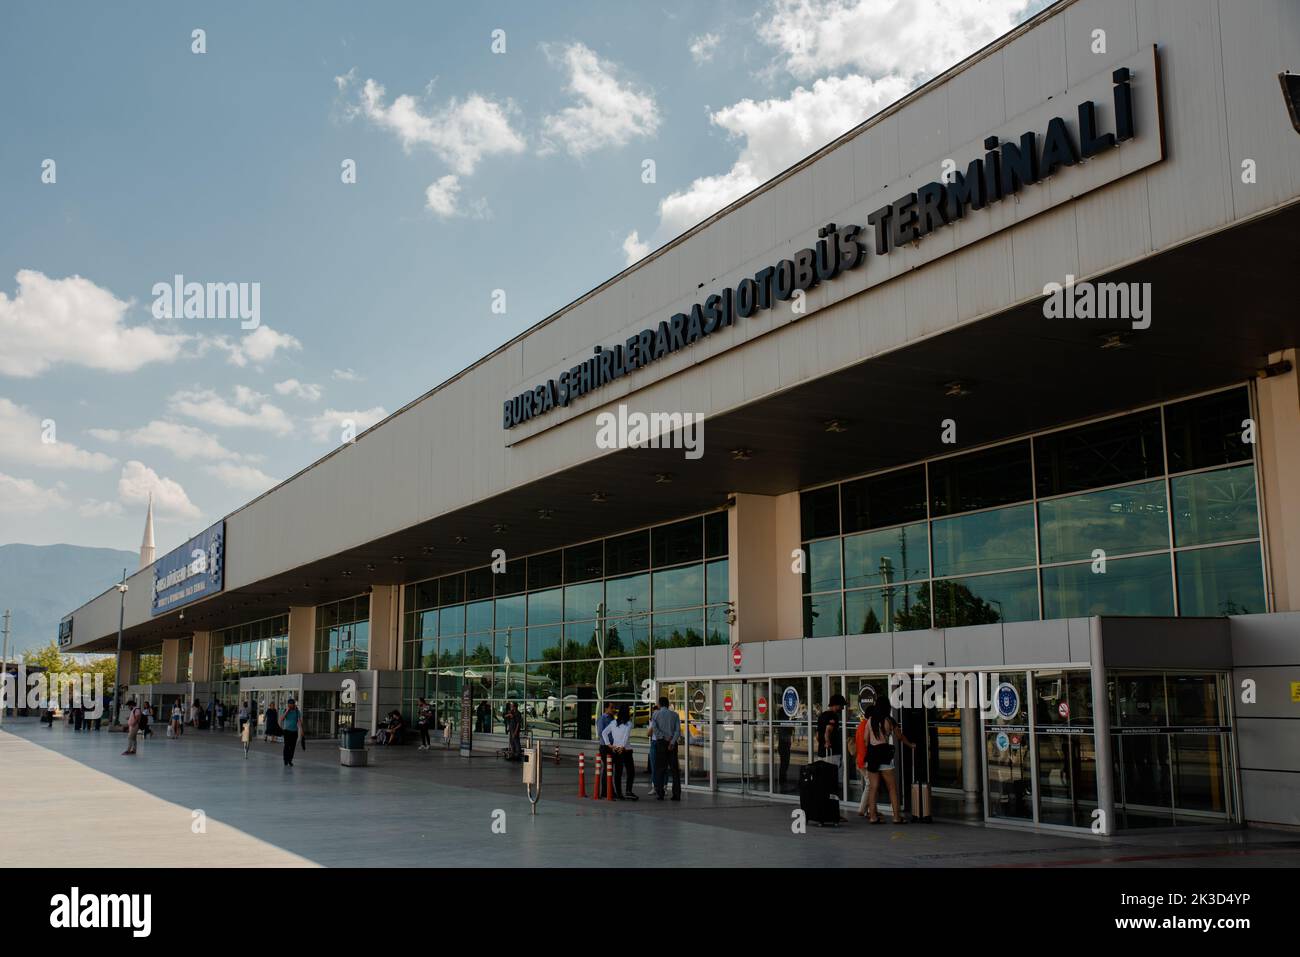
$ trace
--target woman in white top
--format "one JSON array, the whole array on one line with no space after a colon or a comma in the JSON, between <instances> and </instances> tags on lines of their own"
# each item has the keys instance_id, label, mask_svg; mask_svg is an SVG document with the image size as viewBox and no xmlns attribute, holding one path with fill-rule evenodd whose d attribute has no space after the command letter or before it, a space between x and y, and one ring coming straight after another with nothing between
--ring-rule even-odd
<instances>
[{"instance_id":1,"label":"woman in white top","mask_svg":"<svg viewBox=\"0 0 1300 957\"><path fill-rule=\"evenodd\" d=\"M171 729L173 738L178 738L182 732L183 713L181 704L178 699L174 704L171 714Z\"/></svg>"},{"instance_id":2,"label":"woman in white top","mask_svg":"<svg viewBox=\"0 0 1300 957\"><path fill-rule=\"evenodd\" d=\"M633 791L635 771L634 755L630 745L630 737L632 729L629 706L624 704L619 707L616 718L607 725L602 733L602 742L610 748L614 763L614 799L619 800L639 800ZM627 776L627 788L625 793L622 786L622 781L624 770Z\"/></svg>"}]
</instances>

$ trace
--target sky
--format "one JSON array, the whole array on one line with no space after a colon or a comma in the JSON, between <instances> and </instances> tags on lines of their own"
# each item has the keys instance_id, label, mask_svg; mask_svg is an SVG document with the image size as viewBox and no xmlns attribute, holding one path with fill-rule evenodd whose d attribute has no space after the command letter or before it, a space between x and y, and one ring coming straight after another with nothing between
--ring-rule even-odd
<instances>
[{"instance_id":1,"label":"sky","mask_svg":"<svg viewBox=\"0 0 1300 957\"><path fill-rule=\"evenodd\" d=\"M0 541L138 549L150 496L161 555L467 366L1044 8L1048 0L773 0L742 2L405 2L39 3L8 0L0 12Z\"/></svg>"}]
</instances>

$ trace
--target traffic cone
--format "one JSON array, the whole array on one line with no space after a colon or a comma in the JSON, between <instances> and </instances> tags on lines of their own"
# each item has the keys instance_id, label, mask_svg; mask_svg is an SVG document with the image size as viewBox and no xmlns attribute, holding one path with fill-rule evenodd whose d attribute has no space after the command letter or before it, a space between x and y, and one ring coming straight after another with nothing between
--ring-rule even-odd
<instances>
[{"instance_id":1,"label":"traffic cone","mask_svg":"<svg viewBox=\"0 0 1300 957\"><path fill-rule=\"evenodd\" d=\"M599 753L596 757L596 768L595 779L593 783L592 796L593 799L598 799L602 796L603 782L603 762L602 757Z\"/></svg>"},{"instance_id":2,"label":"traffic cone","mask_svg":"<svg viewBox=\"0 0 1300 957\"><path fill-rule=\"evenodd\" d=\"M585 784L585 755L581 752L578 757L579 785L579 791L578 795L581 799L586 797Z\"/></svg>"},{"instance_id":3,"label":"traffic cone","mask_svg":"<svg viewBox=\"0 0 1300 957\"><path fill-rule=\"evenodd\" d=\"M605 795L606 801L614 801L614 795L613 766L615 758L611 753L610 759L606 761Z\"/></svg>"}]
</instances>

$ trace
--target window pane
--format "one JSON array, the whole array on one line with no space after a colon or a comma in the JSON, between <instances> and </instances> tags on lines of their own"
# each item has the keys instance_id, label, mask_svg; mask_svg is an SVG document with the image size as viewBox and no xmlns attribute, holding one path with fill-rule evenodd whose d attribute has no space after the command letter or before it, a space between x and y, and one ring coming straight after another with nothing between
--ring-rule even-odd
<instances>
[{"instance_id":1,"label":"window pane","mask_svg":"<svg viewBox=\"0 0 1300 957\"><path fill-rule=\"evenodd\" d=\"M727 620L729 608L725 605L717 605L705 609L706 626L705 645L730 645L730 626Z\"/></svg>"},{"instance_id":2,"label":"window pane","mask_svg":"<svg viewBox=\"0 0 1300 957\"><path fill-rule=\"evenodd\" d=\"M928 525L923 522L907 526L846 536L844 540L844 586L848 588L904 581L929 577L929 556Z\"/></svg>"},{"instance_id":3,"label":"window pane","mask_svg":"<svg viewBox=\"0 0 1300 957\"><path fill-rule=\"evenodd\" d=\"M704 599L703 565L697 563L691 565L655 572L653 576L652 608L656 611L703 605Z\"/></svg>"},{"instance_id":4,"label":"window pane","mask_svg":"<svg viewBox=\"0 0 1300 957\"><path fill-rule=\"evenodd\" d=\"M618 616L649 611L650 607L650 582L648 573L621 578L607 580L605 585L607 614L611 616Z\"/></svg>"},{"instance_id":5,"label":"window pane","mask_svg":"<svg viewBox=\"0 0 1300 957\"><path fill-rule=\"evenodd\" d=\"M651 529L652 563L656 567L699 561L703 558L703 518L693 518L684 521Z\"/></svg>"},{"instance_id":6,"label":"window pane","mask_svg":"<svg viewBox=\"0 0 1300 957\"><path fill-rule=\"evenodd\" d=\"M499 596L516 594L524 591L526 586L526 561L523 557L513 560L507 560L504 571L494 575L495 595Z\"/></svg>"},{"instance_id":7,"label":"window pane","mask_svg":"<svg viewBox=\"0 0 1300 957\"><path fill-rule=\"evenodd\" d=\"M838 486L833 485L800 494L801 522L802 536L805 540L839 534L839 505Z\"/></svg>"},{"instance_id":8,"label":"window pane","mask_svg":"<svg viewBox=\"0 0 1300 957\"><path fill-rule=\"evenodd\" d=\"M1037 574L1033 571L1022 571L934 582L935 627L951 627L1012 621L1038 620Z\"/></svg>"},{"instance_id":9,"label":"window pane","mask_svg":"<svg viewBox=\"0 0 1300 957\"><path fill-rule=\"evenodd\" d=\"M841 593L837 592L825 595L808 596L804 597L804 637L827 637L844 635L843 612L841 605Z\"/></svg>"},{"instance_id":10,"label":"window pane","mask_svg":"<svg viewBox=\"0 0 1300 957\"><path fill-rule=\"evenodd\" d=\"M729 551L728 513L724 511L707 514L704 518L705 558L711 558L727 556Z\"/></svg>"},{"instance_id":11,"label":"window pane","mask_svg":"<svg viewBox=\"0 0 1300 957\"><path fill-rule=\"evenodd\" d=\"M527 633L527 660L532 662L553 661L558 661L560 656L562 633L562 625L549 625L541 627L529 627Z\"/></svg>"},{"instance_id":12,"label":"window pane","mask_svg":"<svg viewBox=\"0 0 1300 957\"><path fill-rule=\"evenodd\" d=\"M493 663L494 657L494 644L492 632L488 632L465 637L465 659L467 664L485 665Z\"/></svg>"},{"instance_id":13,"label":"window pane","mask_svg":"<svg viewBox=\"0 0 1300 957\"><path fill-rule=\"evenodd\" d=\"M557 587L545 591L531 592L527 595L528 624L531 626L537 624L546 624L562 621L563 590Z\"/></svg>"},{"instance_id":14,"label":"window pane","mask_svg":"<svg viewBox=\"0 0 1300 957\"><path fill-rule=\"evenodd\" d=\"M807 564L803 579L803 592L818 592L841 588L841 539L834 538L808 543L805 547L807 554Z\"/></svg>"},{"instance_id":15,"label":"window pane","mask_svg":"<svg viewBox=\"0 0 1300 957\"><path fill-rule=\"evenodd\" d=\"M1175 558L1178 577L1179 611L1182 616L1216 616L1260 613L1266 611L1259 543L1237 545L1177 552Z\"/></svg>"},{"instance_id":16,"label":"window pane","mask_svg":"<svg viewBox=\"0 0 1300 957\"><path fill-rule=\"evenodd\" d=\"M595 621L574 623L565 625L565 639L564 658L574 660L599 657L600 652L597 637L597 625Z\"/></svg>"},{"instance_id":17,"label":"window pane","mask_svg":"<svg viewBox=\"0 0 1300 957\"><path fill-rule=\"evenodd\" d=\"M413 610L419 610L434 607L438 604L437 599L437 580L418 583L414 588L415 602Z\"/></svg>"},{"instance_id":18,"label":"window pane","mask_svg":"<svg viewBox=\"0 0 1300 957\"><path fill-rule=\"evenodd\" d=\"M491 631L494 626L494 619L493 615L494 603L490 599L471 603L466 606L466 632L472 632Z\"/></svg>"},{"instance_id":19,"label":"window pane","mask_svg":"<svg viewBox=\"0 0 1300 957\"><path fill-rule=\"evenodd\" d=\"M1170 561L1168 553L1155 555L1107 561L1105 573L1094 573L1092 563L1043 568L1044 617L1048 619L1110 615L1172 616L1174 612Z\"/></svg>"},{"instance_id":20,"label":"window pane","mask_svg":"<svg viewBox=\"0 0 1300 957\"><path fill-rule=\"evenodd\" d=\"M1171 479L1171 494L1174 513L1175 545L1182 546L1227 541L1258 537L1254 466L1246 466L1179 477Z\"/></svg>"},{"instance_id":21,"label":"window pane","mask_svg":"<svg viewBox=\"0 0 1300 957\"><path fill-rule=\"evenodd\" d=\"M462 604L441 608L439 615L439 633L443 635L459 635L465 632L465 608Z\"/></svg>"},{"instance_id":22,"label":"window pane","mask_svg":"<svg viewBox=\"0 0 1300 957\"><path fill-rule=\"evenodd\" d=\"M1223 734L1175 734L1170 737L1174 775L1174 789L1177 824L1216 823L1215 818L1206 819L1197 815L1177 814L1177 811L1198 812L1224 817L1228 812L1226 794L1227 778L1223 748Z\"/></svg>"},{"instance_id":23,"label":"window pane","mask_svg":"<svg viewBox=\"0 0 1300 957\"><path fill-rule=\"evenodd\" d=\"M929 475L932 516L941 516L1031 499L1030 446L1028 440L929 463Z\"/></svg>"},{"instance_id":24,"label":"window pane","mask_svg":"<svg viewBox=\"0 0 1300 957\"><path fill-rule=\"evenodd\" d=\"M1169 548L1165 485L1162 480L1127 487L1051 500L1039 503L1039 524L1041 544L1041 562L1048 563L1090 558L1094 549L1102 549L1109 555Z\"/></svg>"},{"instance_id":25,"label":"window pane","mask_svg":"<svg viewBox=\"0 0 1300 957\"><path fill-rule=\"evenodd\" d=\"M562 552L557 550L552 552L530 556L527 560L527 582L529 590L547 588L562 584L563 567Z\"/></svg>"},{"instance_id":26,"label":"window pane","mask_svg":"<svg viewBox=\"0 0 1300 957\"><path fill-rule=\"evenodd\" d=\"M1222 723L1218 680L1215 675L1172 674L1165 676L1170 712L1169 724L1173 725L1194 726L1216 726Z\"/></svg>"},{"instance_id":27,"label":"window pane","mask_svg":"<svg viewBox=\"0 0 1300 957\"><path fill-rule=\"evenodd\" d=\"M932 522L934 575L939 576L1015 567L1035 564L1035 553L1032 505L1023 505Z\"/></svg>"},{"instance_id":28,"label":"window pane","mask_svg":"<svg viewBox=\"0 0 1300 957\"><path fill-rule=\"evenodd\" d=\"M495 626L498 632L508 627L520 628L525 624L526 605L525 596L520 595L512 597L497 599L495 603Z\"/></svg>"},{"instance_id":29,"label":"window pane","mask_svg":"<svg viewBox=\"0 0 1300 957\"><path fill-rule=\"evenodd\" d=\"M1035 470L1038 495L1047 496L1151 478L1164 473L1160 410L1154 409L1034 438Z\"/></svg>"},{"instance_id":30,"label":"window pane","mask_svg":"<svg viewBox=\"0 0 1300 957\"><path fill-rule=\"evenodd\" d=\"M456 574L439 579L439 605L445 605L459 603L464 601L464 575Z\"/></svg>"},{"instance_id":31,"label":"window pane","mask_svg":"<svg viewBox=\"0 0 1300 957\"><path fill-rule=\"evenodd\" d=\"M649 566L649 531L643 531L608 539L605 543L605 575L611 576L646 570Z\"/></svg>"},{"instance_id":32,"label":"window pane","mask_svg":"<svg viewBox=\"0 0 1300 957\"><path fill-rule=\"evenodd\" d=\"M1253 459L1253 445L1242 442L1243 421L1251 416L1247 391L1243 388L1168 405L1165 410L1169 466L1171 473Z\"/></svg>"},{"instance_id":33,"label":"window pane","mask_svg":"<svg viewBox=\"0 0 1300 957\"><path fill-rule=\"evenodd\" d=\"M495 661L504 663L507 659L513 663L519 663L525 659L526 649L526 630L521 627L513 627L495 632L494 649Z\"/></svg>"},{"instance_id":34,"label":"window pane","mask_svg":"<svg viewBox=\"0 0 1300 957\"><path fill-rule=\"evenodd\" d=\"M565 619L571 621L595 618L598 613L598 606L604 601L604 584L598 581L585 584L566 586L564 590L564 601Z\"/></svg>"},{"instance_id":35,"label":"window pane","mask_svg":"<svg viewBox=\"0 0 1300 957\"><path fill-rule=\"evenodd\" d=\"M650 616L637 616L639 617L611 620L607 623L605 656L610 657L647 656L651 653L650 638ZM697 630L700 613L696 610L695 615Z\"/></svg>"},{"instance_id":36,"label":"window pane","mask_svg":"<svg viewBox=\"0 0 1300 957\"><path fill-rule=\"evenodd\" d=\"M919 583L845 592L845 617L848 634L871 634L890 631L924 629L930 627L930 583Z\"/></svg>"},{"instance_id":37,"label":"window pane","mask_svg":"<svg viewBox=\"0 0 1300 957\"><path fill-rule=\"evenodd\" d=\"M566 582L581 582L601 577L603 573L603 542L597 541L564 549L564 574Z\"/></svg>"},{"instance_id":38,"label":"window pane","mask_svg":"<svg viewBox=\"0 0 1300 957\"><path fill-rule=\"evenodd\" d=\"M1166 724L1165 681L1163 674L1119 674L1111 679L1117 724L1124 727L1147 726L1162 726Z\"/></svg>"},{"instance_id":39,"label":"window pane","mask_svg":"<svg viewBox=\"0 0 1300 957\"><path fill-rule=\"evenodd\" d=\"M697 646L704 645L703 612L697 609L692 611L683 611L655 614L653 623L654 643L655 648Z\"/></svg>"},{"instance_id":40,"label":"window pane","mask_svg":"<svg viewBox=\"0 0 1300 957\"><path fill-rule=\"evenodd\" d=\"M706 601L710 603L725 602L729 600L729 559L709 562L706 567Z\"/></svg>"},{"instance_id":41,"label":"window pane","mask_svg":"<svg viewBox=\"0 0 1300 957\"><path fill-rule=\"evenodd\" d=\"M848 533L925 520L927 516L924 466L919 466L844 483L840 487L841 493L843 532Z\"/></svg>"}]
</instances>

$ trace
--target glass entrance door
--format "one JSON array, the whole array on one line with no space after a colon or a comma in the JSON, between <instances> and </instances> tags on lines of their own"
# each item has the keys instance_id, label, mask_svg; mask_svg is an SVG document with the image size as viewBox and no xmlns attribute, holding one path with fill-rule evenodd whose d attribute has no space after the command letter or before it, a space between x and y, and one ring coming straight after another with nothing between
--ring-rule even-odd
<instances>
[{"instance_id":1,"label":"glass entrance door","mask_svg":"<svg viewBox=\"0 0 1300 957\"><path fill-rule=\"evenodd\" d=\"M775 794L798 795L800 768L809 762L811 745L809 697L809 680L806 676L771 679L769 690L770 733L775 749L771 774L771 791Z\"/></svg>"},{"instance_id":2,"label":"glass entrance door","mask_svg":"<svg viewBox=\"0 0 1300 957\"><path fill-rule=\"evenodd\" d=\"M746 698L746 683L742 680L725 680L713 682L714 745L716 762L715 783L718 790L742 792L746 791L748 736Z\"/></svg>"}]
</instances>

